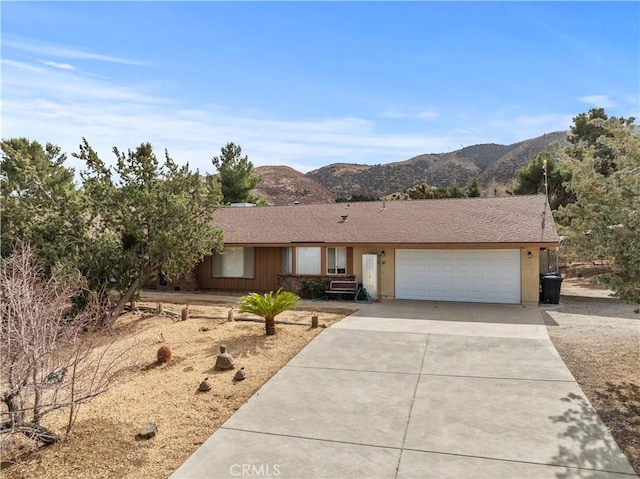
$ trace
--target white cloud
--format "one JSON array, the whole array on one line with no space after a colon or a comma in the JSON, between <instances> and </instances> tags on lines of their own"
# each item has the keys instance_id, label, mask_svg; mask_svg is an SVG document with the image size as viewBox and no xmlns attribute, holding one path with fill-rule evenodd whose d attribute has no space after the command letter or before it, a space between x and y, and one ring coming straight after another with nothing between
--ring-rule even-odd
<instances>
[{"instance_id":1,"label":"white cloud","mask_svg":"<svg viewBox=\"0 0 640 479\"><path fill-rule=\"evenodd\" d=\"M111 152L114 145L124 151L149 140L160 155L166 147L176 161L204 171L214 171L210 160L229 140L240 144L255 166L285 164L304 172L333 162L380 163L403 160L423 152L444 151L455 148L447 137L412 133L404 134L386 134L378 132L375 123L366 119L354 117L313 118L301 120L275 117L264 112L253 116L214 106L185 106L156 94L150 85L117 85L70 70L48 69L45 78L42 67L16 61L3 61L3 138L24 136L42 143L52 142L68 153L76 152L84 136L106 162L115 160ZM70 158L70 166L81 167L74 158Z\"/></svg>"},{"instance_id":2,"label":"white cloud","mask_svg":"<svg viewBox=\"0 0 640 479\"><path fill-rule=\"evenodd\" d=\"M41 62L45 65L64 70L76 70L76 67L70 64L66 63L61 63L50 61L43 61Z\"/></svg>"},{"instance_id":3,"label":"white cloud","mask_svg":"<svg viewBox=\"0 0 640 479\"><path fill-rule=\"evenodd\" d=\"M593 107L598 108L612 108L618 105L607 95L587 95L589 96L584 96L577 98L582 102Z\"/></svg>"},{"instance_id":4,"label":"white cloud","mask_svg":"<svg viewBox=\"0 0 640 479\"><path fill-rule=\"evenodd\" d=\"M571 118L564 115L550 114L542 114L538 115L528 115L516 117L515 122L518 127L525 128L534 128L538 131L545 131L545 128L550 128L554 131L564 130L568 129L571 124Z\"/></svg>"},{"instance_id":5,"label":"white cloud","mask_svg":"<svg viewBox=\"0 0 640 479\"><path fill-rule=\"evenodd\" d=\"M445 152L480 143L513 143L554 131L569 129L573 115L551 114L511 117L505 112L489 115L482 111L481 120L453 111L453 123L447 118L441 118L436 122L415 121L419 115L426 117L437 113L431 110L415 111L411 117L394 123L395 133L384 132L374 120L352 116L310 117L302 119L278 116L275 112L238 111L227 105L201 103L189 104L183 99L169 99L158 93L158 83L122 84L88 75L82 71L49 67L40 64L3 60L2 92L2 138L25 136L43 143L55 143L70 155L69 164L79 170L83 166L71 157L84 136L107 163L113 163L114 157L111 151L114 146L125 151L144 142L151 142L160 157L165 148L178 163L187 163L203 172L213 172L212 159L229 140L239 144L255 165L287 165L304 172L335 162L374 164L402 161L420 154Z\"/></svg>"},{"instance_id":6,"label":"white cloud","mask_svg":"<svg viewBox=\"0 0 640 479\"><path fill-rule=\"evenodd\" d=\"M422 111L416 114L416 118L425 119L431 119L439 117L440 114L436 111L432 110L425 110L427 111Z\"/></svg>"},{"instance_id":7,"label":"white cloud","mask_svg":"<svg viewBox=\"0 0 640 479\"><path fill-rule=\"evenodd\" d=\"M400 109L388 109L380 115L385 118L396 119L419 119L426 120L436 118L440 115L439 112L433 109L418 111L404 111Z\"/></svg>"},{"instance_id":8,"label":"white cloud","mask_svg":"<svg viewBox=\"0 0 640 479\"><path fill-rule=\"evenodd\" d=\"M522 115L513 117L501 116L492 119L488 117L487 121L479 124L474 129L469 131L471 138L475 138L479 141L473 141L465 140L464 146L469 146L478 143L497 143L506 145L541 136L546 133L569 130L574 115L566 114L547 113L549 114L527 115Z\"/></svg>"},{"instance_id":9,"label":"white cloud","mask_svg":"<svg viewBox=\"0 0 640 479\"><path fill-rule=\"evenodd\" d=\"M3 48L10 48L24 52L35 53L41 56L47 56L59 58L83 60L90 60L130 65L139 66L149 66L148 62L137 60L90 52L55 44L38 42L33 40L15 37L2 37Z\"/></svg>"},{"instance_id":10,"label":"white cloud","mask_svg":"<svg viewBox=\"0 0 640 479\"><path fill-rule=\"evenodd\" d=\"M28 95L32 97L49 98L56 98L70 104L74 103L107 101L116 102L151 103L161 101L159 97L146 94L144 86L127 87L110 84L100 79L88 76L76 71L65 69L50 70L34 64L2 59L3 69L2 84L4 92L4 100L10 99L12 95L19 94L23 96Z\"/></svg>"},{"instance_id":11,"label":"white cloud","mask_svg":"<svg viewBox=\"0 0 640 479\"><path fill-rule=\"evenodd\" d=\"M39 66L27 63L6 59L1 59L1 63L7 67L14 68L18 70L23 70L35 73L39 73L44 72L43 68ZM4 80L3 83L4 85Z\"/></svg>"}]
</instances>

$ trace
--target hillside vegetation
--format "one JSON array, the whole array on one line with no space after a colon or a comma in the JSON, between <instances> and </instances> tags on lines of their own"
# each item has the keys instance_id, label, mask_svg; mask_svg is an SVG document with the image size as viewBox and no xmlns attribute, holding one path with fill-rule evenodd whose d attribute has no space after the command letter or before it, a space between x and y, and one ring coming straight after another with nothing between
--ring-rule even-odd
<instances>
[{"instance_id":1,"label":"hillside vegetation","mask_svg":"<svg viewBox=\"0 0 640 479\"><path fill-rule=\"evenodd\" d=\"M261 180L255 190L258 195L266 199L268 205L287 205L296 203L303 204L321 204L334 202L335 196L331 191L322 185L294 169L287 166L262 166L254 169L254 172L261 176Z\"/></svg>"},{"instance_id":2,"label":"hillside vegetation","mask_svg":"<svg viewBox=\"0 0 640 479\"><path fill-rule=\"evenodd\" d=\"M362 195L380 197L405 190L421 183L427 183L434 186L446 186L453 182L463 186L476 176L485 191L503 190L512 182L516 169L528 163L534 155L544 150L553 151L553 143L558 140L562 146L566 146L566 131L552 133L510 145L486 144L470 146L449 153L423 154L401 162L375 165L360 165L340 163L333 164L311 171L306 176L328 189L337 197L348 197L352 195Z\"/></svg>"}]
</instances>

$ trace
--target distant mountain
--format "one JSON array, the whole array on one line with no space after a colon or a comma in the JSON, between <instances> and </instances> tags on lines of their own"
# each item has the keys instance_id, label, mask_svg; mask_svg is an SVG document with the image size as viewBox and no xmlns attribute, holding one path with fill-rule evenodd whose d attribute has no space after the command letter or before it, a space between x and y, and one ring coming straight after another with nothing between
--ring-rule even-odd
<instances>
[{"instance_id":1,"label":"distant mountain","mask_svg":"<svg viewBox=\"0 0 640 479\"><path fill-rule=\"evenodd\" d=\"M518 168L528 163L531 158L537 154L545 150L554 154L553 144L557 141L564 147L569 144L567 140L568 131L555 132L532 139L520 142L513 145L511 150L496 161L491 164L483 171L483 175L479 179L484 184L488 184L491 180L495 180L501 183L511 183Z\"/></svg>"},{"instance_id":2,"label":"distant mountain","mask_svg":"<svg viewBox=\"0 0 640 479\"><path fill-rule=\"evenodd\" d=\"M558 141L565 147L567 131L561 131L509 145L485 144L470 146L453 152L436 154L423 154L404 161L378 165L369 165L338 163L326 166L307 173L306 177L322 185L332 192L334 197L347 197L353 194L380 197L395 193L425 182L433 186L445 186L455 180L460 186L465 186L472 178L477 177L485 190L503 190L510 185L513 180L516 169L524 165L539 152L546 150L553 152L553 142Z\"/></svg>"},{"instance_id":3,"label":"distant mountain","mask_svg":"<svg viewBox=\"0 0 640 479\"><path fill-rule=\"evenodd\" d=\"M303 204L317 204L334 202L336 198L357 195L384 197L425 182L433 186L445 186L455 181L463 188L472 178L477 177L484 192L491 195L502 193L511 186L516 170L541 151L553 152L553 143L557 141L563 146L567 145L567 131L559 131L510 145L484 144L470 146L449 153L423 154L401 162L373 165L342 163L331 164L304 174L286 166L262 166L254 169L263 179L255 190L272 205Z\"/></svg>"},{"instance_id":4,"label":"distant mountain","mask_svg":"<svg viewBox=\"0 0 640 479\"><path fill-rule=\"evenodd\" d=\"M285 166L260 166L253 170L263 178L256 189L257 193L265 198L269 205L289 205L297 202L300 204L316 204L331 203L335 201L335 195L325 187L308 177L292 168Z\"/></svg>"}]
</instances>

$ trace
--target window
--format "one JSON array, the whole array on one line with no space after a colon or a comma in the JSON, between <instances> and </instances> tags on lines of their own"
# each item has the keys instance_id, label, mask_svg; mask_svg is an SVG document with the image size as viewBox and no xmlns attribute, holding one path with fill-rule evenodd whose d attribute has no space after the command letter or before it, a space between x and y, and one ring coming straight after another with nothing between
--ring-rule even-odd
<instances>
[{"instance_id":1,"label":"window","mask_svg":"<svg viewBox=\"0 0 640 479\"><path fill-rule=\"evenodd\" d=\"M296 247L296 272L300 275L319 275L321 272L321 251L320 247Z\"/></svg>"},{"instance_id":2,"label":"window","mask_svg":"<svg viewBox=\"0 0 640 479\"><path fill-rule=\"evenodd\" d=\"M292 274L292 247L283 247L282 250L282 265L281 270L282 274Z\"/></svg>"},{"instance_id":3,"label":"window","mask_svg":"<svg viewBox=\"0 0 640 479\"><path fill-rule=\"evenodd\" d=\"M327 249L327 274L331 275L334 274L346 274L346 270L347 256L345 247L331 247Z\"/></svg>"},{"instance_id":4,"label":"window","mask_svg":"<svg viewBox=\"0 0 640 479\"><path fill-rule=\"evenodd\" d=\"M213 277L238 278L242 277L249 278L253 278L254 274L254 248L250 247L225 247L221 253L214 253L213 258Z\"/></svg>"}]
</instances>

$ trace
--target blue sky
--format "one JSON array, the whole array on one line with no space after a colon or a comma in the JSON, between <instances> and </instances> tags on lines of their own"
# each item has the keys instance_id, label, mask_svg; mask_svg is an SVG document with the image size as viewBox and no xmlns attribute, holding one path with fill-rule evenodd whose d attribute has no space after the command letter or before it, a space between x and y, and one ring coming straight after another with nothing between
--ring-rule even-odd
<instances>
[{"instance_id":1,"label":"blue sky","mask_svg":"<svg viewBox=\"0 0 640 479\"><path fill-rule=\"evenodd\" d=\"M375 164L402 161L419 154L445 152L480 143L508 144L571 127L572 117L593 107L603 107L612 116L640 116L640 2L84 2L1 2L2 78L2 138L19 137L56 144L71 155L84 136L105 161L113 162L112 146L125 150L150 141L160 156L166 147L175 160L206 172L215 172L210 160L229 140L239 144L255 165L287 165L304 172L335 162Z\"/></svg>"}]
</instances>

